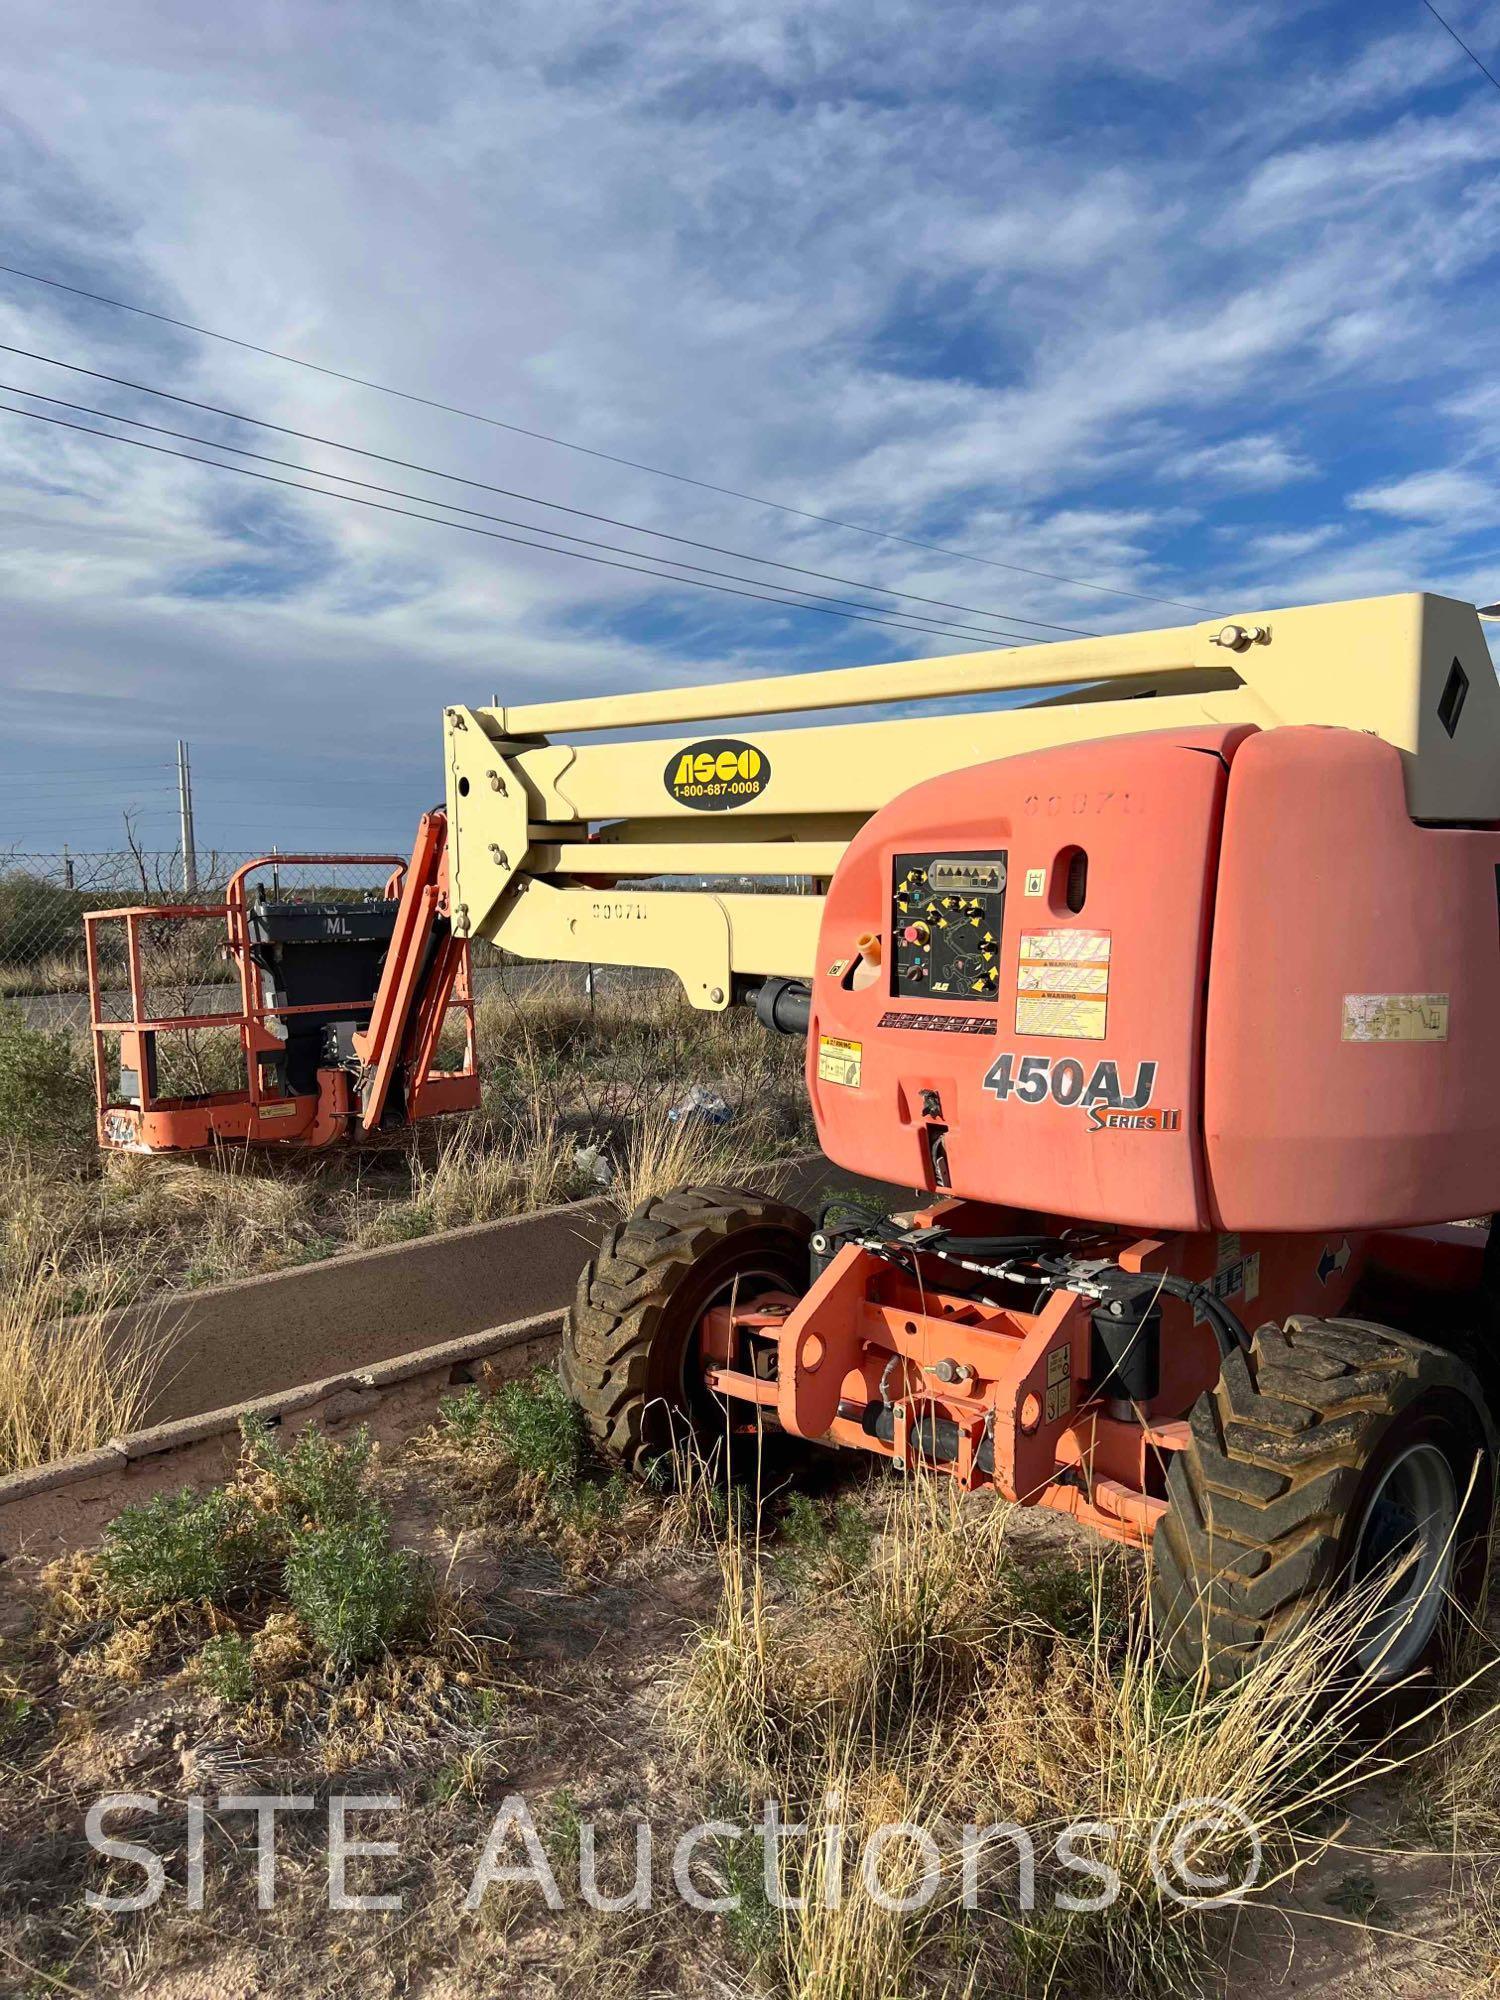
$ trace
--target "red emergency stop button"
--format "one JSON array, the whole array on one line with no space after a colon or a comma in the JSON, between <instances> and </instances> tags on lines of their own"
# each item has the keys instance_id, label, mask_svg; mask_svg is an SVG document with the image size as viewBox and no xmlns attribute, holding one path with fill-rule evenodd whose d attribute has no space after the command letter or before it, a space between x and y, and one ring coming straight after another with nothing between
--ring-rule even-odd
<instances>
[{"instance_id":1,"label":"red emergency stop button","mask_svg":"<svg viewBox=\"0 0 1500 2000\"><path fill-rule=\"evenodd\" d=\"M907 925L903 932L903 941L909 944L921 946L927 944L930 934L929 926L924 922L914 922Z\"/></svg>"}]
</instances>

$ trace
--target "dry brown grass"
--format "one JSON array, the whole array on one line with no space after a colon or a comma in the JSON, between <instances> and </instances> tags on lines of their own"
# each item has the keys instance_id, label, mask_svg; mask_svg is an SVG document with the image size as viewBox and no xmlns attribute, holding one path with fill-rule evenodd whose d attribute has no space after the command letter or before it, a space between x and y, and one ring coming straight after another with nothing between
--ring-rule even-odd
<instances>
[{"instance_id":1,"label":"dry brown grass","mask_svg":"<svg viewBox=\"0 0 1500 2000\"><path fill-rule=\"evenodd\" d=\"M855 1889L832 1909L812 1894L805 1910L784 1912L763 1941L775 1987L791 2000L870 2000L894 1992L1108 1992L1113 1999L1197 1993L1227 1943L1219 1912L1172 1898L1157 1875L1165 1848L1151 1836L1189 1801L1214 1800L1226 1824L1193 1834L1188 1858L1200 1874L1238 1877L1256 1835L1263 1855L1248 1900L1270 1896L1329 1849L1343 1805L1358 1786L1394 1775L1456 1739L1447 1705L1391 1723L1353 1665L1357 1607L1329 1609L1227 1691L1172 1676L1155 1646L1141 1572L1102 1552L1063 1556L1039 1546L1015 1510L964 1502L952 1486L918 1477L898 1486L872 1560L841 1589L785 1594L749 1534L730 1522L721 1551L723 1597L716 1618L684 1655L666 1697L666 1724L705 1774L730 1772L747 1797L773 1792L809 1829L784 1849L786 1883L814 1887L826 1863L820 1793L835 1793L845 1825L908 1821L929 1829L945 1856L938 1889L925 1909L891 1913ZM1012 1880L975 1912L962 1909L954 1830L967 1824L1024 1826L1036 1845L1037 1907L1018 1907ZM1097 1885L1061 1875L1052 1845L1063 1828L1095 1822L1114 1829L1106 1845L1080 1844L1119 1871L1118 1897L1100 1912L1064 1910L1054 1899L1058 1883L1085 1895ZM1500 1738L1489 1665L1478 1671L1479 1709L1466 1728ZM892 1861L914 1868L912 1849Z\"/></svg>"},{"instance_id":2,"label":"dry brown grass","mask_svg":"<svg viewBox=\"0 0 1500 2000\"><path fill-rule=\"evenodd\" d=\"M0 963L0 997L45 994L81 993L87 990L87 970L81 946L76 952L54 952L30 961Z\"/></svg>"},{"instance_id":3,"label":"dry brown grass","mask_svg":"<svg viewBox=\"0 0 1500 2000\"><path fill-rule=\"evenodd\" d=\"M621 1169L616 1198L626 1208L665 1186L742 1177L805 1137L796 1051L742 1018L694 1014L673 982L613 983L589 1000L575 977L559 974L486 990L480 1004L484 1108L464 1119L437 1121L408 1134L405 1144L297 1157L228 1146L189 1159L99 1156L87 1137L45 1144L0 1133L0 1280L9 1284L12 1341L30 1313L38 1353L66 1312L90 1314L160 1288L213 1283L440 1230L524 1213L602 1191L588 1163L599 1154ZM223 1030L189 1037L171 1060L183 1088L223 1084ZM725 1128L668 1120L665 1111L695 1083L726 1097L735 1115ZM189 1000L199 958L168 967Z\"/></svg>"},{"instance_id":4,"label":"dry brown grass","mask_svg":"<svg viewBox=\"0 0 1500 2000\"><path fill-rule=\"evenodd\" d=\"M576 1143L532 1107L527 1107L506 1130L496 1131L479 1122L459 1124L446 1131L430 1163L417 1155L412 1160L412 1202L436 1230L538 1210L572 1198L584 1187L575 1159Z\"/></svg>"},{"instance_id":5,"label":"dry brown grass","mask_svg":"<svg viewBox=\"0 0 1500 2000\"><path fill-rule=\"evenodd\" d=\"M264 1163L246 1146L225 1146L199 1159L118 1155L105 1160L101 1184L105 1207L117 1205L129 1213L133 1226L148 1233L168 1233L187 1224L204 1242L237 1232L246 1248L285 1237L306 1217L316 1180L304 1174L288 1175L261 1171Z\"/></svg>"},{"instance_id":6,"label":"dry brown grass","mask_svg":"<svg viewBox=\"0 0 1500 2000\"><path fill-rule=\"evenodd\" d=\"M57 1293L54 1272L43 1256L8 1266L0 1292L0 1475L87 1452L139 1425L160 1353L147 1332L111 1341L107 1333L108 1290L83 1313L64 1314Z\"/></svg>"},{"instance_id":7,"label":"dry brown grass","mask_svg":"<svg viewBox=\"0 0 1500 2000\"><path fill-rule=\"evenodd\" d=\"M737 1185L751 1176L767 1155L753 1126L717 1126L696 1115L672 1121L659 1106L656 1116L644 1116L630 1127L608 1191L612 1204L626 1217L651 1198L693 1185Z\"/></svg>"}]
</instances>

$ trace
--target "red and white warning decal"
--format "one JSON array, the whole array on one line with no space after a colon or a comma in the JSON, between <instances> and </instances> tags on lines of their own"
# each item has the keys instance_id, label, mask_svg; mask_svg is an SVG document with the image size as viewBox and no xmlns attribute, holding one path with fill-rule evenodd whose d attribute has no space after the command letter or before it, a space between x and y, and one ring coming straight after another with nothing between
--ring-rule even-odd
<instances>
[{"instance_id":1,"label":"red and white warning decal","mask_svg":"<svg viewBox=\"0 0 1500 2000\"><path fill-rule=\"evenodd\" d=\"M1092 930L1059 929L1023 933L1020 939L1016 997L1015 1029L1018 1034L1100 1040L1106 1036L1111 950L1111 934Z\"/></svg>"}]
</instances>

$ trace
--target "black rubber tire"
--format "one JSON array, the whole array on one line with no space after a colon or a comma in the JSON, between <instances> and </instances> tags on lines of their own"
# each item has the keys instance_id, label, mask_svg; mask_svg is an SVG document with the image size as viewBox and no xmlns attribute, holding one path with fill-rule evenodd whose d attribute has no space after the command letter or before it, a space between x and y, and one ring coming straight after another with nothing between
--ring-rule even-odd
<instances>
[{"instance_id":1,"label":"black rubber tire","mask_svg":"<svg viewBox=\"0 0 1500 2000\"><path fill-rule=\"evenodd\" d=\"M610 1232L580 1278L561 1344L563 1379L600 1453L638 1472L690 1437L707 1456L724 1440L723 1409L685 1369L688 1346L704 1310L741 1275L764 1274L778 1287L799 1296L808 1287L810 1217L788 1205L750 1189L699 1186L652 1198Z\"/></svg>"},{"instance_id":2,"label":"black rubber tire","mask_svg":"<svg viewBox=\"0 0 1500 2000\"><path fill-rule=\"evenodd\" d=\"M1249 1352L1231 1352L1215 1388L1199 1397L1190 1414L1191 1448L1171 1456L1167 1480L1169 1508L1154 1532L1152 1594L1157 1637L1179 1669L1193 1674L1205 1663L1214 1683L1231 1684L1266 1648L1273 1648L1347 1579L1364 1510L1385 1469L1409 1443L1436 1442L1450 1461L1460 1501L1468 1493L1455 1545L1454 1594L1473 1602L1482 1590L1495 1478L1496 1434L1477 1379L1464 1361L1441 1347L1369 1322L1300 1316L1258 1329ZM1441 1620L1419 1665L1434 1665L1443 1637Z\"/></svg>"}]
</instances>

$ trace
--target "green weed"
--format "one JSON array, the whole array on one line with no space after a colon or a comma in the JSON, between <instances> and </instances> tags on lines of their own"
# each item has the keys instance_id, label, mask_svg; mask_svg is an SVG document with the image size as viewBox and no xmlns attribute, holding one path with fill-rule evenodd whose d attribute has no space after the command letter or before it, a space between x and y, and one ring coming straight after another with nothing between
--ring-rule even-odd
<instances>
[{"instance_id":1,"label":"green weed","mask_svg":"<svg viewBox=\"0 0 1500 2000\"><path fill-rule=\"evenodd\" d=\"M337 1671L374 1659L395 1642L430 1632L436 1596L427 1568L417 1557L394 1546L388 1514L366 1489L375 1448L365 1427L342 1445L310 1426L287 1447L279 1443L263 1419L246 1419L240 1481L198 1497L186 1491L125 1510L106 1531L96 1571L120 1611L133 1617L192 1601L221 1605L249 1587L285 1599L316 1651ZM225 1636L210 1640L199 1657L199 1670L206 1683L226 1701L244 1701L250 1695L250 1648L241 1639Z\"/></svg>"},{"instance_id":2,"label":"green weed","mask_svg":"<svg viewBox=\"0 0 1500 2000\"><path fill-rule=\"evenodd\" d=\"M725 1915L725 1926L735 1955L751 1975L764 1975L776 1965L781 1931L780 1917L766 1886L765 1849L759 1837L750 1831L721 1840L713 1850L724 1881L724 1894L735 1901ZM753 1822L757 1815L752 1808L744 1817Z\"/></svg>"},{"instance_id":3,"label":"green weed","mask_svg":"<svg viewBox=\"0 0 1500 2000\"><path fill-rule=\"evenodd\" d=\"M226 1704L239 1706L249 1701L254 1690L254 1673L251 1645L237 1634L221 1634L208 1640L198 1654L196 1668L199 1681Z\"/></svg>"},{"instance_id":4,"label":"green weed","mask_svg":"<svg viewBox=\"0 0 1500 2000\"><path fill-rule=\"evenodd\" d=\"M143 1505L127 1507L107 1528L97 1559L97 1573L122 1610L134 1616L195 1600L221 1604L231 1593L252 1583L266 1563L265 1538L242 1491L221 1487L199 1497L186 1489L175 1495L159 1495Z\"/></svg>"},{"instance_id":5,"label":"green weed","mask_svg":"<svg viewBox=\"0 0 1500 2000\"><path fill-rule=\"evenodd\" d=\"M601 1483L584 1479L575 1486L558 1488L551 1496L553 1516L560 1524L587 1538L620 1521L630 1492L623 1477L617 1473Z\"/></svg>"},{"instance_id":6,"label":"green weed","mask_svg":"<svg viewBox=\"0 0 1500 2000\"><path fill-rule=\"evenodd\" d=\"M23 1692L17 1690L0 1694L0 1745L4 1743L21 1729L33 1714L35 1705L31 1698Z\"/></svg>"},{"instance_id":7,"label":"green weed","mask_svg":"<svg viewBox=\"0 0 1500 2000\"><path fill-rule=\"evenodd\" d=\"M87 1143L93 1133L93 1082L83 1062L79 1043L64 1029L43 1029L30 1026L18 1006L0 1005L0 1138L28 1144Z\"/></svg>"},{"instance_id":8,"label":"green weed","mask_svg":"<svg viewBox=\"0 0 1500 2000\"><path fill-rule=\"evenodd\" d=\"M801 1492L792 1494L779 1524L774 1566L784 1582L793 1590L832 1585L856 1575L868 1562L873 1540L870 1527L859 1507L847 1498L830 1507Z\"/></svg>"},{"instance_id":9,"label":"green weed","mask_svg":"<svg viewBox=\"0 0 1500 2000\"><path fill-rule=\"evenodd\" d=\"M465 1447L475 1446L494 1434L491 1418L491 1400L476 1386L468 1386L461 1393L439 1399L439 1418L451 1441Z\"/></svg>"},{"instance_id":10,"label":"green weed","mask_svg":"<svg viewBox=\"0 0 1500 2000\"><path fill-rule=\"evenodd\" d=\"M357 1518L366 1505L364 1490L374 1456L374 1446L367 1426L361 1426L346 1443L336 1443L317 1427L309 1425L298 1434L290 1446L281 1445L265 1418L251 1413L240 1421L245 1457L264 1481L275 1512L291 1527L308 1524L324 1526Z\"/></svg>"},{"instance_id":11,"label":"green weed","mask_svg":"<svg viewBox=\"0 0 1500 2000\"><path fill-rule=\"evenodd\" d=\"M551 1484L569 1486L576 1484L582 1469L585 1443L582 1416L565 1391L560 1378L549 1369L529 1380L506 1384L494 1400L493 1424L517 1469L542 1475Z\"/></svg>"},{"instance_id":12,"label":"green weed","mask_svg":"<svg viewBox=\"0 0 1500 2000\"><path fill-rule=\"evenodd\" d=\"M374 1659L395 1642L416 1636L430 1620L434 1592L426 1570L417 1557L393 1546L385 1512L370 1503L353 1518L338 1518L294 1533L284 1567L283 1584L286 1598L312 1642L339 1672Z\"/></svg>"},{"instance_id":13,"label":"green weed","mask_svg":"<svg viewBox=\"0 0 1500 2000\"><path fill-rule=\"evenodd\" d=\"M560 1874L576 1877L579 1867L582 1821L576 1800L571 1790L567 1786L557 1789L548 1803L540 1833L550 1861Z\"/></svg>"},{"instance_id":14,"label":"green weed","mask_svg":"<svg viewBox=\"0 0 1500 2000\"><path fill-rule=\"evenodd\" d=\"M1349 1871L1324 1897L1324 1903L1339 1909L1357 1921L1367 1921L1385 1912L1375 1879L1366 1869Z\"/></svg>"},{"instance_id":15,"label":"green weed","mask_svg":"<svg viewBox=\"0 0 1500 2000\"><path fill-rule=\"evenodd\" d=\"M547 1369L526 1380L505 1384L495 1396L487 1397L474 1386L440 1404L440 1417L453 1442L471 1447L490 1442L498 1444L517 1471L538 1475L554 1488L568 1489L578 1485L585 1461L585 1437L581 1414L569 1399L558 1375Z\"/></svg>"}]
</instances>

